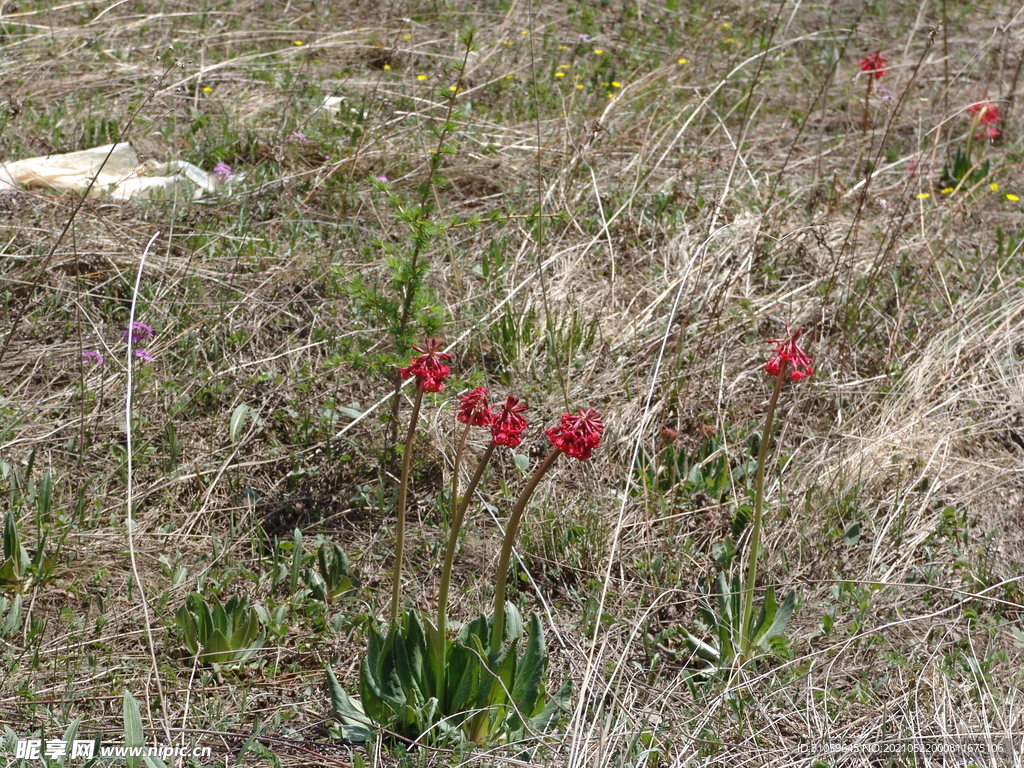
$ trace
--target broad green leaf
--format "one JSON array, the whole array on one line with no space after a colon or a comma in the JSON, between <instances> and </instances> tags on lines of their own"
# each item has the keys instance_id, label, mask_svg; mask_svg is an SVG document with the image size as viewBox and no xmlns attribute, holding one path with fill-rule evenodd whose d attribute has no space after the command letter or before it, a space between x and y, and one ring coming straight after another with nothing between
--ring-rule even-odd
<instances>
[{"instance_id":1,"label":"broad green leaf","mask_svg":"<svg viewBox=\"0 0 1024 768\"><path fill-rule=\"evenodd\" d=\"M541 712L530 719L529 724L532 731L547 732L553 729L557 725L562 713L568 710L572 689L572 680L566 680L561 687L547 703Z\"/></svg>"},{"instance_id":2,"label":"broad green leaf","mask_svg":"<svg viewBox=\"0 0 1024 768\"><path fill-rule=\"evenodd\" d=\"M231 443L237 443L243 427L246 418L250 410L247 404L242 403L235 408L232 414L229 425L229 438Z\"/></svg>"},{"instance_id":3,"label":"broad green leaf","mask_svg":"<svg viewBox=\"0 0 1024 768\"><path fill-rule=\"evenodd\" d=\"M523 718L531 718L538 713L538 702L543 709L543 702L539 701L547 659L543 631L539 618L535 613L530 616L530 632L523 658L519 664L512 691L512 699Z\"/></svg>"},{"instance_id":4,"label":"broad green leaf","mask_svg":"<svg viewBox=\"0 0 1024 768\"><path fill-rule=\"evenodd\" d=\"M260 625L256 612L250 609L247 618L240 624L235 629L230 638L230 645L233 650L243 650L250 647L259 632Z\"/></svg>"},{"instance_id":5,"label":"broad green leaf","mask_svg":"<svg viewBox=\"0 0 1024 768\"><path fill-rule=\"evenodd\" d=\"M448 681L449 685L448 696L451 712L463 712L471 708L477 700L480 685L483 651L478 639L474 638L478 648L468 648L460 644L453 645L446 657L448 662Z\"/></svg>"},{"instance_id":6,"label":"broad green leaf","mask_svg":"<svg viewBox=\"0 0 1024 768\"><path fill-rule=\"evenodd\" d=\"M329 664L326 669L327 674L328 688L333 710L341 721L343 738L353 742L360 743L369 740L371 733L370 728L365 724L366 716L361 707L348 696L340 685Z\"/></svg>"},{"instance_id":7,"label":"broad green leaf","mask_svg":"<svg viewBox=\"0 0 1024 768\"><path fill-rule=\"evenodd\" d=\"M183 632L183 639L187 649L194 655L198 655L199 647L197 635L197 623L194 615L189 609L187 601L186 604L181 606L177 611L175 615L176 622Z\"/></svg>"},{"instance_id":8,"label":"broad green leaf","mask_svg":"<svg viewBox=\"0 0 1024 768\"><path fill-rule=\"evenodd\" d=\"M410 610L407 617L404 639L405 656L409 664L409 670L413 686L427 698L435 691L428 674L429 660L432 654L432 648L429 644L427 635L419 618L419 611Z\"/></svg>"},{"instance_id":9,"label":"broad green leaf","mask_svg":"<svg viewBox=\"0 0 1024 768\"><path fill-rule=\"evenodd\" d=\"M843 537L843 542L844 546L853 546L858 543L860 536L860 527L859 522L855 521L845 530Z\"/></svg>"},{"instance_id":10,"label":"broad green leaf","mask_svg":"<svg viewBox=\"0 0 1024 768\"><path fill-rule=\"evenodd\" d=\"M686 632L685 642L690 649L700 658L708 662L716 665L721 663L721 655L719 650L697 638L689 632Z\"/></svg>"},{"instance_id":11,"label":"broad green leaf","mask_svg":"<svg viewBox=\"0 0 1024 768\"><path fill-rule=\"evenodd\" d=\"M505 642L509 642L523 637L524 633L524 626L522 617L516 606L510 602L506 602L505 618L504 622L505 638Z\"/></svg>"},{"instance_id":12,"label":"broad green leaf","mask_svg":"<svg viewBox=\"0 0 1024 768\"><path fill-rule=\"evenodd\" d=\"M300 528L295 528L293 535L292 566L291 571L291 591L293 594L297 591L303 560L303 536Z\"/></svg>"},{"instance_id":13,"label":"broad green leaf","mask_svg":"<svg viewBox=\"0 0 1024 768\"><path fill-rule=\"evenodd\" d=\"M0 565L0 582L17 582L21 580L21 562L16 558L9 558Z\"/></svg>"},{"instance_id":14,"label":"broad green leaf","mask_svg":"<svg viewBox=\"0 0 1024 768\"><path fill-rule=\"evenodd\" d=\"M767 638L766 633L774 620L778 608L778 604L775 595L775 591L773 587L768 587L753 627L747 629L756 644L763 647L763 643Z\"/></svg>"},{"instance_id":15,"label":"broad green leaf","mask_svg":"<svg viewBox=\"0 0 1024 768\"><path fill-rule=\"evenodd\" d=\"M217 664L221 664L228 663L233 660L232 648L229 641L220 628L216 628L203 642L203 653L200 659L206 663Z\"/></svg>"},{"instance_id":16,"label":"broad green leaf","mask_svg":"<svg viewBox=\"0 0 1024 768\"><path fill-rule=\"evenodd\" d=\"M22 610L22 598L20 594L16 594L8 608L6 599L4 602L4 609L6 612L0 632L0 636L11 636L18 632L21 628Z\"/></svg>"},{"instance_id":17,"label":"broad green leaf","mask_svg":"<svg viewBox=\"0 0 1024 768\"><path fill-rule=\"evenodd\" d=\"M123 705L124 741L126 747L139 747L144 746L146 740L138 704L130 692L126 690L123 695ZM126 756L126 764L128 768L139 768L143 759L138 755Z\"/></svg>"},{"instance_id":18,"label":"broad green leaf","mask_svg":"<svg viewBox=\"0 0 1024 768\"><path fill-rule=\"evenodd\" d=\"M771 625L765 633L764 637L767 639L781 635L784 631L794 611L796 599L796 595L795 591L791 591L784 600L777 612Z\"/></svg>"},{"instance_id":19,"label":"broad green leaf","mask_svg":"<svg viewBox=\"0 0 1024 768\"><path fill-rule=\"evenodd\" d=\"M8 510L5 523L3 539L4 557L9 559L18 557L21 551L20 538L12 511Z\"/></svg>"}]
</instances>

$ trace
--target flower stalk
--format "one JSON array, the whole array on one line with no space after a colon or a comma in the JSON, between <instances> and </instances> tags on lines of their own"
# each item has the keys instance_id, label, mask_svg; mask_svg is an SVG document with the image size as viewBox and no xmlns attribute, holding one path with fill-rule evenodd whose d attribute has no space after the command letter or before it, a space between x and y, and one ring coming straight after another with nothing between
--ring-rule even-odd
<instances>
[{"instance_id":1,"label":"flower stalk","mask_svg":"<svg viewBox=\"0 0 1024 768\"><path fill-rule=\"evenodd\" d=\"M500 651L504 633L505 599L508 573L512 551L520 523L527 504L537 487L540 481L557 459L561 451L555 447L537 468L518 498L511 512L502 544L497 570L490 651L493 655Z\"/></svg>"},{"instance_id":2,"label":"flower stalk","mask_svg":"<svg viewBox=\"0 0 1024 768\"><path fill-rule=\"evenodd\" d=\"M741 658L745 658L749 652L753 641L752 634L753 597L755 586L760 543L763 511L765 466L771 439L774 415L786 373L784 362L775 378L774 387L766 415L760 443L755 481L754 513L749 548L748 567L744 591L742 621L743 636L741 640Z\"/></svg>"},{"instance_id":3,"label":"flower stalk","mask_svg":"<svg viewBox=\"0 0 1024 768\"><path fill-rule=\"evenodd\" d=\"M879 50L866 56L858 62L861 71L867 74L867 84L865 96L863 118L863 130L865 134L870 126L869 109L869 103L873 82L888 74L887 59Z\"/></svg>"},{"instance_id":4,"label":"flower stalk","mask_svg":"<svg viewBox=\"0 0 1024 768\"><path fill-rule=\"evenodd\" d=\"M452 372L445 363L453 358L450 354L439 352L442 342L432 338L426 338L422 349L414 345L413 350L421 353L417 358L411 359L408 367L400 369L399 374L402 379L416 378L416 396L405 443L396 510L396 541L390 621L392 626L396 626L399 619L401 599L401 574L404 555L406 511L413 442L424 392L441 392L444 388L444 379Z\"/></svg>"},{"instance_id":5,"label":"flower stalk","mask_svg":"<svg viewBox=\"0 0 1024 768\"><path fill-rule=\"evenodd\" d=\"M787 377L796 382L813 375L812 359L806 355L797 343L804 329L792 331L786 325L786 336L781 339L771 339L767 341L776 345L774 357L765 364L765 371L776 379L766 415L760 443L755 480L754 512L749 547L747 575L743 593L743 605L741 617L740 662L748 658L754 644L753 602L760 546L764 501L764 482L765 468L772 438L773 421L782 387Z\"/></svg>"},{"instance_id":6,"label":"flower stalk","mask_svg":"<svg viewBox=\"0 0 1024 768\"><path fill-rule=\"evenodd\" d=\"M584 461L590 458L593 450L599 447L604 429L600 413L591 408L585 411L581 409L577 414L563 414L559 426L546 430L546 435L554 447L534 472L512 509L503 541L498 565L490 650L493 655L500 651L504 633L505 597L511 554L525 508L541 479L554 463L560 453L565 453L576 460Z\"/></svg>"},{"instance_id":7,"label":"flower stalk","mask_svg":"<svg viewBox=\"0 0 1024 768\"><path fill-rule=\"evenodd\" d=\"M437 635L435 653L437 660L437 668L439 672L437 677L438 697L440 701L446 686L444 673L446 662L447 638L447 609L454 558L460 532L469 503L496 447L493 441L486 449L466 490L464 497L460 501L454 491L458 483L457 476L453 482L452 507L453 511L441 574L437 614ZM468 424L460 448L460 453L469 430Z\"/></svg>"},{"instance_id":8,"label":"flower stalk","mask_svg":"<svg viewBox=\"0 0 1024 768\"><path fill-rule=\"evenodd\" d=\"M404 448L403 460L397 500L396 545L393 572L393 585L390 617L390 621L393 626L398 622L401 600L401 574L404 555L404 548L406 513L409 477L411 465L412 445L414 441L416 428L423 394L423 390L417 386L417 391Z\"/></svg>"}]
</instances>

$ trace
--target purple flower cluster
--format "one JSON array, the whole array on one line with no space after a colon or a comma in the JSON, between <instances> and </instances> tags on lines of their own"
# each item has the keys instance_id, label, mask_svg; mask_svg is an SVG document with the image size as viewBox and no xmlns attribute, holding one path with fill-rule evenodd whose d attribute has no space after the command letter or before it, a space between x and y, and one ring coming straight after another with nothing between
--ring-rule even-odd
<instances>
[{"instance_id":1,"label":"purple flower cluster","mask_svg":"<svg viewBox=\"0 0 1024 768\"><path fill-rule=\"evenodd\" d=\"M230 181L234 174L233 170L230 165L223 162L218 162L214 167L214 173L217 182L222 184Z\"/></svg>"},{"instance_id":2,"label":"purple flower cluster","mask_svg":"<svg viewBox=\"0 0 1024 768\"><path fill-rule=\"evenodd\" d=\"M154 337L154 330L147 324L140 321L135 321L129 325L122 335L122 339L133 346L140 341L151 339ZM146 349L133 349L133 356L147 362L153 362L154 358Z\"/></svg>"}]
</instances>

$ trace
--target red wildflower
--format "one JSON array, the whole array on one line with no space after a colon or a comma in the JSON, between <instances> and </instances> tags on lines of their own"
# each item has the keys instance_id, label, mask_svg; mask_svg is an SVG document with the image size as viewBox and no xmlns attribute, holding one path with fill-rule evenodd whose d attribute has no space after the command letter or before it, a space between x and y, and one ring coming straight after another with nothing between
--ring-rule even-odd
<instances>
[{"instance_id":1,"label":"red wildflower","mask_svg":"<svg viewBox=\"0 0 1024 768\"><path fill-rule=\"evenodd\" d=\"M984 101L973 104L967 110L972 116L974 121L973 125L982 125L987 126L984 132L979 132L974 134L975 139L987 138L994 141L1001 136L1001 131L995 124L1002 120L998 104L993 104L987 97Z\"/></svg>"},{"instance_id":2,"label":"red wildflower","mask_svg":"<svg viewBox=\"0 0 1024 768\"><path fill-rule=\"evenodd\" d=\"M488 404L488 392L483 386L479 386L469 392L461 395L461 402L457 418L460 422L481 427L489 427L493 421L494 415Z\"/></svg>"},{"instance_id":3,"label":"red wildflower","mask_svg":"<svg viewBox=\"0 0 1024 768\"><path fill-rule=\"evenodd\" d=\"M784 368L784 365L789 366L789 377L795 382L813 375L814 371L811 365L813 359L807 356L798 346L797 341L804 330L801 328L792 332L787 324L786 329L786 337L782 339L770 339L765 342L775 344L774 356L765 366L766 373L777 377Z\"/></svg>"},{"instance_id":4,"label":"red wildflower","mask_svg":"<svg viewBox=\"0 0 1024 768\"><path fill-rule=\"evenodd\" d=\"M526 419L518 414L527 410L527 406L512 395L508 395L505 403L496 411L492 413L492 419L490 423L492 434L492 445L503 445L511 447L517 447L522 441L522 433L528 426Z\"/></svg>"},{"instance_id":5,"label":"red wildflower","mask_svg":"<svg viewBox=\"0 0 1024 768\"><path fill-rule=\"evenodd\" d=\"M424 349L413 345L414 350L421 353L419 357L411 359L408 367L400 369L400 374L403 379L407 379L414 375L417 380L417 386L425 392L441 392L444 388L443 380L452 372L444 362L452 359L452 355L436 351L443 345L439 339L428 338L424 340Z\"/></svg>"},{"instance_id":6,"label":"red wildflower","mask_svg":"<svg viewBox=\"0 0 1024 768\"><path fill-rule=\"evenodd\" d=\"M569 414L563 414L559 426L546 430L546 435L556 448L574 458L581 460L589 459L593 450L599 446L604 429L600 413L591 408L585 411L580 409L577 415Z\"/></svg>"},{"instance_id":7,"label":"red wildflower","mask_svg":"<svg viewBox=\"0 0 1024 768\"><path fill-rule=\"evenodd\" d=\"M859 66L862 71L868 74L870 79L879 79L887 75L888 71L886 64L887 58L878 51L874 53L869 54L864 58L859 61Z\"/></svg>"},{"instance_id":8,"label":"red wildflower","mask_svg":"<svg viewBox=\"0 0 1024 768\"><path fill-rule=\"evenodd\" d=\"M993 124L1001 121L1001 116L998 105L992 103L986 96L985 100L971 105L967 110L972 116L979 115L978 122L983 125Z\"/></svg>"}]
</instances>

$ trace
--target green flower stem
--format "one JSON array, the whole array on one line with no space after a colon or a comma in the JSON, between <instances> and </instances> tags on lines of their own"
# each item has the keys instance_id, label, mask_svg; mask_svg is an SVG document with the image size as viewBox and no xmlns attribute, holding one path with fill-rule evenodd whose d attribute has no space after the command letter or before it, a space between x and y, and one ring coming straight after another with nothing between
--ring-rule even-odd
<instances>
[{"instance_id":1,"label":"green flower stem","mask_svg":"<svg viewBox=\"0 0 1024 768\"><path fill-rule=\"evenodd\" d=\"M862 127L865 135L868 129L870 121L869 116L869 101L872 88L873 78L870 72L867 79L867 85L865 97L863 117Z\"/></svg>"},{"instance_id":2,"label":"green flower stem","mask_svg":"<svg viewBox=\"0 0 1024 768\"><path fill-rule=\"evenodd\" d=\"M966 155L968 163L970 169L965 177L966 179L973 170L973 163L972 156L974 137L980 125L983 110L979 110L972 118L966 148ZM962 179L957 179L957 181L962 181Z\"/></svg>"},{"instance_id":3,"label":"green flower stem","mask_svg":"<svg viewBox=\"0 0 1024 768\"><path fill-rule=\"evenodd\" d=\"M753 639L753 598L755 586L761 531L764 495L764 482L765 466L770 445L774 416L782 386L787 375L788 363L782 359L768 408L760 443L755 485L755 507L749 547L748 568L744 593L741 629L742 634L740 660L745 659L750 651Z\"/></svg>"},{"instance_id":4,"label":"green flower stem","mask_svg":"<svg viewBox=\"0 0 1024 768\"><path fill-rule=\"evenodd\" d=\"M498 566L490 650L492 654L500 651L504 629L505 599L507 576L511 555L519 525L528 502L543 476L554 463L561 451L554 448L537 468L518 498L511 512L501 550Z\"/></svg>"},{"instance_id":5,"label":"green flower stem","mask_svg":"<svg viewBox=\"0 0 1024 768\"><path fill-rule=\"evenodd\" d=\"M438 602L437 625L437 636L435 650L437 662L437 698L443 705L446 655L447 609L453 563L459 535L469 503L479 483L495 448L493 443L488 446L480 460L478 466L461 502L457 503L457 476L453 481L453 489L452 498L453 510L444 561L442 568ZM455 461L455 471L458 471L460 457L471 425L467 425Z\"/></svg>"},{"instance_id":6,"label":"green flower stem","mask_svg":"<svg viewBox=\"0 0 1024 768\"><path fill-rule=\"evenodd\" d=\"M417 383L417 391L405 444L398 496L397 507L396 548L394 567L392 599L390 619L392 626L397 625L400 609L401 575L404 552L405 525L408 485L411 463L412 449L422 398L423 392Z\"/></svg>"}]
</instances>

